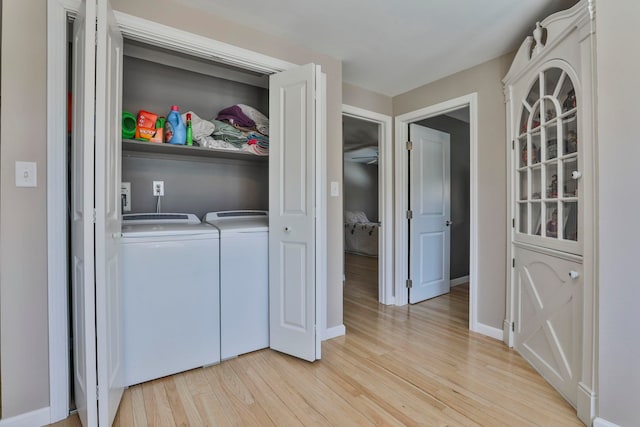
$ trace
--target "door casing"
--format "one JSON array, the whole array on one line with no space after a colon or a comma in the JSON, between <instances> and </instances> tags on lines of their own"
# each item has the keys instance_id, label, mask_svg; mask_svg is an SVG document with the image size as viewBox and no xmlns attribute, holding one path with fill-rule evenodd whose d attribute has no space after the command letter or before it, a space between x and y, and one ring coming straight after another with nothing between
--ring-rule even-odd
<instances>
[{"instance_id":1,"label":"door casing","mask_svg":"<svg viewBox=\"0 0 640 427\"><path fill-rule=\"evenodd\" d=\"M408 160L406 145L409 135L409 124L462 108L468 107L470 116L470 265L469 283L470 291L469 316L469 330L502 340L503 336L502 330L480 323L477 318L478 286L477 280L478 274L478 191L477 185L478 179L478 96L475 92L407 113L395 117L395 158L394 167L396 171L407 170ZM407 201L405 197L397 197L395 201L395 291L396 305L405 305L408 301L408 291L405 284L408 277L407 268L408 252L405 243L408 238L408 229L406 221ZM408 180L405 174L397 173L395 177L395 195L401 195L407 194Z\"/></svg>"},{"instance_id":2,"label":"door casing","mask_svg":"<svg viewBox=\"0 0 640 427\"><path fill-rule=\"evenodd\" d=\"M382 225L379 230L379 237L378 300L381 304L390 305L395 305L393 281L393 253L394 249L393 230L393 188L392 137L392 121L391 116L385 115L349 105L343 104L342 109L343 115L379 124L378 141L379 160L378 165L378 182L379 186L378 203L379 220Z\"/></svg>"}]
</instances>

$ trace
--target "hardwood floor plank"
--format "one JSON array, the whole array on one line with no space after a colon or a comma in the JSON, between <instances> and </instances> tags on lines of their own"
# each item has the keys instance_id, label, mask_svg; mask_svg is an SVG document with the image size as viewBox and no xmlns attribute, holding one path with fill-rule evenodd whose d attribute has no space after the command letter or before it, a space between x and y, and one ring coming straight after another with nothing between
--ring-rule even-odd
<instances>
[{"instance_id":1,"label":"hardwood floor plank","mask_svg":"<svg viewBox=\"0 0 640 427\"><path fill-rule=\"evenodd\" d=\"M134 426L133 408L131 398L131 394L127 388L123 394L118 411L114 420L113 427L125 427Z\"/></svg>"},{"instance_id":2,"label":"hardwood floor plank","mask_svg":"<svg viewBox=\"0 0 640 427\"><path fill-rule=\"evenodd\" d=\"M175 427L175 423L170 405L164 385L164 379L162 378L156 380L141 384L144 400L145 410L149 427Z\"/></svg>"},{"instance_id":3,"label":"hardwood floor plank","mask_svg":"<svg viewBox=\"0 0 640 427\"><path fill-rule=\"evenodd\" d=\"M125 393L116 419L119 426L338 426L492 426L581 426L573 408L517 353L499 341L468 331L469 285L454 286L449 294L417 304L400 307L380 305L377 301L377 259L347 254L345 268L347 278L344 289L344 323L348 334L322 343L323 360L310 363L266 349L225 361L219 365L194 370L129 388ZM75 427L80 425L76 415L55 426Z\"/></svg>"},{"instance_id":4,"label":"hardwood floor plank","mask_svg":"<svg viewBox=\"0 0 640 427\"><path fill-rule=\"evenodd\" d=\"M269 417L275 426L303 426L302 422L289 410L287 405L263 379L255 368L256 364L253 360L255 355L247 354L234 359L234 364L233 368L254 397L256 401Z\"/></svg>"},{"instance_id":5,"label":"hardwood floor plank","mask_svg":"<svg viewBox=\"0 0 640 427\"><path fill-rule=\"evenodd\" d=\"M147 418L145 405L144 401L144 397L141 385L130 387L127 391L131 396L131 399L133 410L134 427L145 427L149 425Z\"/></svg>"}]
</instances>

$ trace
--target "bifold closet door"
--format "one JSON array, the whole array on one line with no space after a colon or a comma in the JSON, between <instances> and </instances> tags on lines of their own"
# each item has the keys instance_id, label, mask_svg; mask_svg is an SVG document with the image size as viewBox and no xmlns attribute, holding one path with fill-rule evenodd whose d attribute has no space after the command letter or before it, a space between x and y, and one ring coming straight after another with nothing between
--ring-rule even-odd
<instances>
[{"instance_id":1,"label":"bifold closet door","mask_svg":"<svg viewBox=\"0 0 640 427\"><path fill-rule=\"evenodd\" d=\"M73 38L72 90L73 94L72 175L72 300L74 339L74 367L75 401L83 426L110 426L116 414L123 391L122 305L118 256L120 233L120 202L119 189L121 157L120 153L122 70L122 38L107 0L90 0L82 2L74 23Z\"/></svg>"},{"instance_id":2,"label":"bifold closet door","mask_svg":"<svg viewBox=\"0 0 640 427\"><path fill-rule=\"evenodd\" d=\"M316 98L324 98L319 90L320 67L310 64L272 75L270 79L270 99L269 226L270 348L310 361L319 359L319 342L316 332L318 326L319 300L316 296L316 175L316 138L321 121L321 109L316 104Z\"/></svg>"}]
</instances>

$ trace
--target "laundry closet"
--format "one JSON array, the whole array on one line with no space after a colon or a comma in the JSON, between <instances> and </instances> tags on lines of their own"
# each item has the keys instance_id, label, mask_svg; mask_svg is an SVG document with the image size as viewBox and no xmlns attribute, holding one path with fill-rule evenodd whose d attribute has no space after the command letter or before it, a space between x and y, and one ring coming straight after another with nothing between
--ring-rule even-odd
<instances>
[{"instance_id":1,"label":"laundry closet","mask_svg":"<svg viewBox=\"0 0 640 427\"><path fill-rule=\"evenodd\" d=\"M73 23L71 68L72 120L70 156L71 304L74 351L73 381L76 404L84 425L109 424L115 415L125 382L122 372L127 361L123 300L129 276L126 258L133 252L122 250L135 233L125 236L128 225L121 214L152 214L192 213L185 221L202 221L209 218L220 232L219 254L209 247L198 252L203 264L219 263L222 272L225 264L224 228L219 218L204 216L212 212L246 210L268 213L268 227L261 229L266 244L260 255L267 257L268 293L260 298L268 299L268 340L262 345L310 361L320 358L321 283L324 254L324 152L325 82L319 66L312 64L298 66L244 51L180 30L159 26L140 18L112 12L105 0L83 1ZM191 112L204 120L213 120L221 109L239 104L251 106L270 118L268 157L240 151L131 140L122 136L123 110L135 114L141 109L165 116L173 104L179 106L181 113ZM169 267L141 256L137 269L139 283L146 283L149 303L160 298L161 289L152 287L156 280L143 273ZM179 268L197 254L174 252L169 262ZM177 299L195 266L190 268L184 278L177 278L171 289ZM213 325L212 340L224 337L225 325ZM246 255L246 262L236 262L232 268L251 270L251 254ZM156 196L154 180L163 182L164 195ZM171 312L171 298L165 295L167 317ZM221 302L213 300L211 311L220 310ZM125 200L122 193L123 182L128 190ZM245 352L233 349L229 357ZM155 223L146 228L158 231Z\"/></svg>"},{"instance_id":2,"label":"laundry closet","mask_svg":"<svg viewBox=\"0 0 640 427\"><path fill-rule=\"evenodd\" d=\"M123 213L156 212L157 201L152 192L152 181L164 181L164 194L161 198L160 212L192 212L200 218L212 211L242 210L269 210L269 158L239 150L201 148L127 140L123 143L122 180L131 184L130 212L125 209ZM142 109L166 117L172 105L177 105L183 115L190 111L203 120L214 120L222 109L239 104L251 106L268 117L269 105L268 75L183 55L152 46L124 40L122 109L135 115Z\"/></svg>"}]
</instances>

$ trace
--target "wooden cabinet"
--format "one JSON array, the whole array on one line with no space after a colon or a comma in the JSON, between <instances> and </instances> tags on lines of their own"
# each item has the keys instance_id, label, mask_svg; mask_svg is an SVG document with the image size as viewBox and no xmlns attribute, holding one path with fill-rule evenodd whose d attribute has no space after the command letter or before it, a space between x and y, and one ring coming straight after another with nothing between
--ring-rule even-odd
<instances>
[{"instance_id":1,"label":"wooden cabinet","mask_svg":"<svg viewBox=\"0 0 640 427\"><path fill-rule=\"evenodd\" d=\"M537 24L532 36L525 38L504 81L507 110L508 155L510 214L508 250L509 280L507 291L507 318L505 322L505 337L577 410L579 418L589 426L595 413L594 366L593 358L595 335L593 302L595 298L595 184L595 130L594 110L595 88L593 72L595 37L595 14L593 1L583 0L570 9L554 14Z\"/></svg>"}]
</instances>

